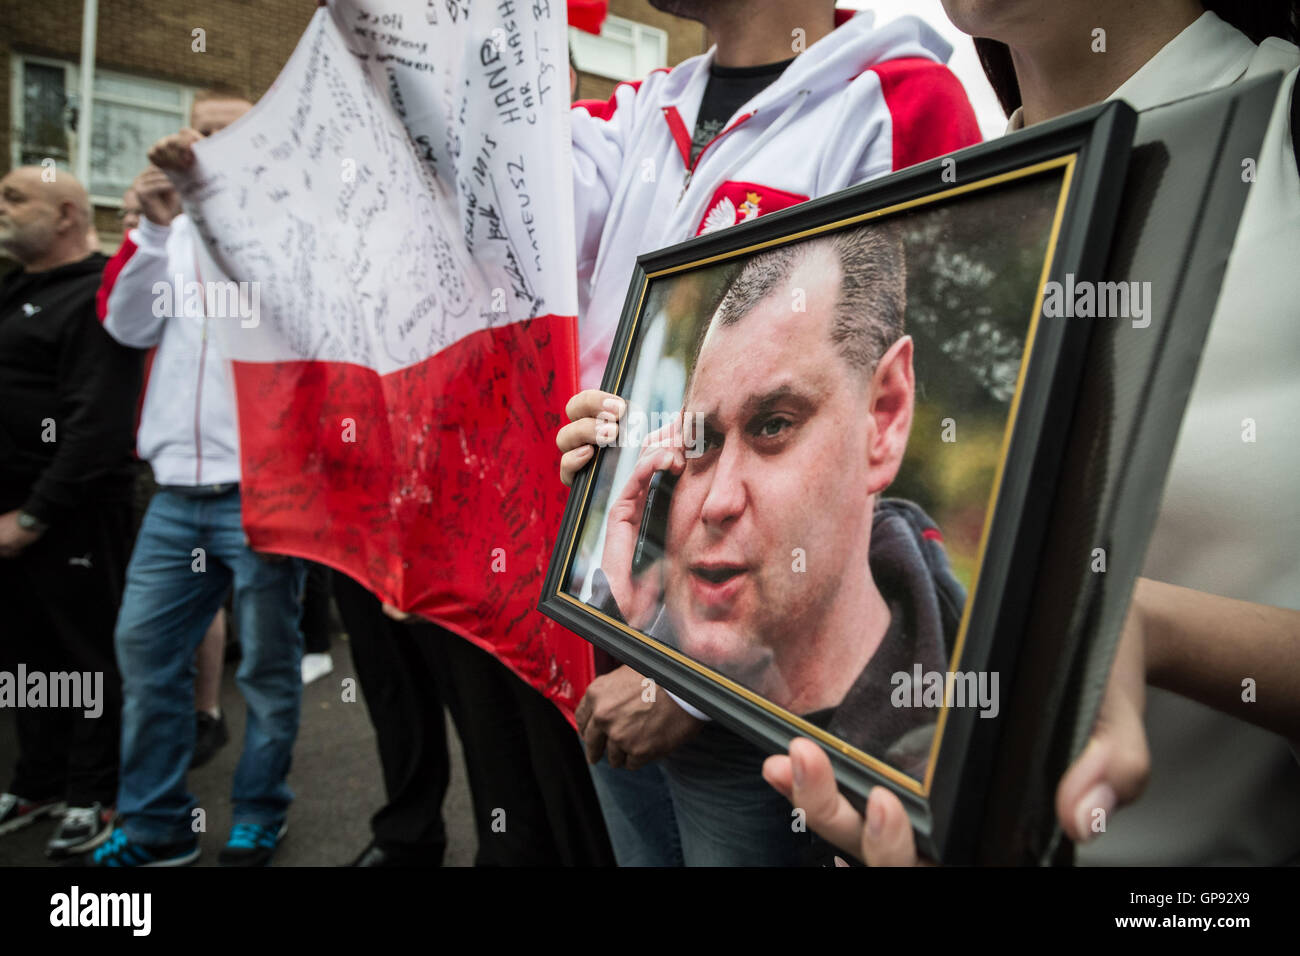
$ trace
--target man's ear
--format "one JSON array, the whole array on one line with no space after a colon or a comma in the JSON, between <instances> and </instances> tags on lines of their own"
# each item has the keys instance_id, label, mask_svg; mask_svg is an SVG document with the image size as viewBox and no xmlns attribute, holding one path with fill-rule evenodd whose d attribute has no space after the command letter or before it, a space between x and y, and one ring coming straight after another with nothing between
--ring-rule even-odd
<instances>
[{"instance_id":1,"label":"man's ear","mask_svg":"<svg viewBox=\"0 0 1300 956\"><path fill-rule=\"evenodd\" d=\"M913 341L909 336L902 336L890 347L878 363L870 385L869 410L873 425L869 454L868 492L873 495L882 492L893 482L902 463L911 427L914 405Z\"/></svg>"},{"instance_id":2,"label":"man's ear","mask_svg":"<svg viewBox=\"0 0 1300 956\"><path fill-rule=\"evenodd\" d=\"M76 204L69 200L62 200L58 206L57 229L61 234L70 230L77 231L82 218L79 214ZM89 223L80 226L81 232L89 228Z\"/></svg>"}]
</instances>

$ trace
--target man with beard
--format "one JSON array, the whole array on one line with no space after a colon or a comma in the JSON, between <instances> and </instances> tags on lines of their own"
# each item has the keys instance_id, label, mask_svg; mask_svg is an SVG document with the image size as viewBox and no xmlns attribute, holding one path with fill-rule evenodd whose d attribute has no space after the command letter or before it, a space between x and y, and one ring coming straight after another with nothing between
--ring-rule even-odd
<instances>
[{"instance_id":1,"label":"man with beard","mask_svg":"<svg viewBox=\"0 0 1300 956\"><path fill-rule=\"evenodd\" d=\"M0 249L21 265L0 284L0 603L6 616L0 669L11 674L20 662L31 673L76 672L84 682L98 674L103 688L98 700L80 707L26 707L16 710L19 758L9 790L0 795L0 835L67 808L46 850L53 858L88 851L108 836L117 787L121 688L113 652L113 629L122 593L130 542L134 400L140 385L141 353L113 342L96 320L95 295L106 258L86 248L91 206L83 185L63 170L21 166L0 180Z\"/></svg>"}]
</instances>

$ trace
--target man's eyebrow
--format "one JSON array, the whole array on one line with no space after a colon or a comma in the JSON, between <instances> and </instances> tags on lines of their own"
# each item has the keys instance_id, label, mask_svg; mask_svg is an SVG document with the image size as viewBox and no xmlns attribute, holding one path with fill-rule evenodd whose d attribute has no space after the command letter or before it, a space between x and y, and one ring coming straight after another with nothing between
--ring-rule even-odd
<instances>
[{"instance_id":1,"label":"man's eyebrow","mask_svg":"<svg viewBox=\"0 0 1300 956\"><path fill-rule=\"evenodd\" d=\"M761 415L771 412L775 407L784 404L793 404L802 408L807 407L815 403L817 396L816 392L789 384L785 384L751 397L745 404L744 414L748 416Z\"/></svg>"},{"instance_id":2,"label":"man's eyebrow","mask_svg":"<svg viewBox=\"0 0 1300 956\"><path fill-rule=\"evenodd\" d=\"M763 392L747 397L737 416L743 421L748 421L758 416L769 413L780 405L793 405L798 410L805 410L815 405L822 396L822 389L814 387L802 387L790 383L786 383ZM683 413L697 414L707 430L717 431L718 407L688 409L689 399L683 405Z\"/></svg>"},{"instance_id":3,"label":"man's eyebrow","mask_svg":"<svg viewBox=\"0 0 1300 956\"><path fill-rule=\"evenodd\" d=\"M776 407L783 404L793 404L802 408L814 405L819 397L819 390L802 388L791 384L784 384L764 392L754 394L747 398L740 411L740 416L745 419L770 412ZM705 409L698 408L691 410L694 414L700 415L704 422L712 423L717 420L718 410L715 406ZM685 404L682 411L687 411Z\"/></svg>"}]
</instances>

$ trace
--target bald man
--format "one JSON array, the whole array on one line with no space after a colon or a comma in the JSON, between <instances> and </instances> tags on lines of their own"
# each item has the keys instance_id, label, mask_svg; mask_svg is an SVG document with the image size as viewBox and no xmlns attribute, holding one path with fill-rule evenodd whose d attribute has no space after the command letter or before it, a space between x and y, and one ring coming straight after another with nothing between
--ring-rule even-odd
<instances>
[{"instance_id":1,"label":"bald man","mask_svg":"<svg viewBox=\"0 0 1300 956\"><path fill-rule=\"evenodd\" d=\"M114 342L97 321L94 298L106 258L86 248L92 210L84 187L68 173L51 168L21 167L0 178L0 251L21 265L0 282L0 622L0 704L16 707L20 756L8 791L0 795L0 836L49 816L60 816L46 852L54 858L88 851L108 836L117 785L121 687L114 656L113 627L124 584L130 534L134 405L140 384L142 353Z\"/></svg>"}]
</instances>

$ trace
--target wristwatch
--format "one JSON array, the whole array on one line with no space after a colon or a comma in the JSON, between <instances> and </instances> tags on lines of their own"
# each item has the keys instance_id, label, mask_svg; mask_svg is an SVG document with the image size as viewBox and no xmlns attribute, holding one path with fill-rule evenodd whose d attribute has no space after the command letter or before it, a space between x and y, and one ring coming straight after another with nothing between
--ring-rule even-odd
<instances>
[{"instance_id":1,"label":"wristwatch","mask_svg":"<svg viewBox=\"0 0 1300 956\"><path fill-rule=\"evenodd\" d=\"M22 529L28 531L38 534L44 533L49 528L47 524L32 514L19 510L16 518L18 526Z\"/></svg>"}]
</instances>

